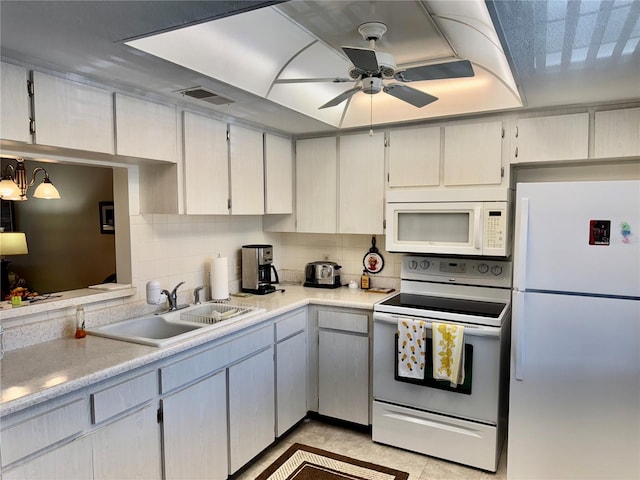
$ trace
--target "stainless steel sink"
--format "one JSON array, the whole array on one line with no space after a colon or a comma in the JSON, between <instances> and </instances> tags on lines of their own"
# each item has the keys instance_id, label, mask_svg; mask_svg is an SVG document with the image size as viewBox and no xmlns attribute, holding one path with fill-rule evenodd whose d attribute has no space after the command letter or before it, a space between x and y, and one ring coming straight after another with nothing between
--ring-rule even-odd
<instances>
[{"instance_id":1,"label":"stainless steel sink","mask_svg":"<svg viewBox=\"0 0 640 480\"><path fill-rule=\"evenodd\" d=\"M89 334L158 347L166 346L183 340L198 334L207 325L180 321L169 321L163 316L152 315L123 321L87 330Z\"/></svg>"},{"instance_id":2,"label":"stainless steel sink","mask_svg":"<svg viewBox=\"0 0 640 480\"><path fill-rule=\"evenodd\" d=\"M198 335L206 331L217 327L221 321L238 320L265 311L261 308L257 308L218 303L211 303L192 307L187 310L175 311L160 315L149 315L102 326L87 329L88 334L124 341L158 347L164 347Z\"/></svg>"}]
</instances>

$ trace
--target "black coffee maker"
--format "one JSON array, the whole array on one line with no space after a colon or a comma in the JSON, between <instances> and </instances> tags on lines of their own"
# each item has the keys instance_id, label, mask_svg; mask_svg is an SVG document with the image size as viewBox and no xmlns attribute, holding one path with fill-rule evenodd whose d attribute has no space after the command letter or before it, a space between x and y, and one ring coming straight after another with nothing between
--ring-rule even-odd
<instances>
[{"instance_id":1,"label":"black coffee maker","mask_svg":"<svg viewBox=\"0 0 640 480\"><path fill-rule=\"evenodd\" d=\"M242 245L242 291L261 295L274 292L277 288L273 285L279 283L278 273L273 265L273 246L264 244ZM274 277L272 280L272 271Z\"/></svg>"}]
</instances>

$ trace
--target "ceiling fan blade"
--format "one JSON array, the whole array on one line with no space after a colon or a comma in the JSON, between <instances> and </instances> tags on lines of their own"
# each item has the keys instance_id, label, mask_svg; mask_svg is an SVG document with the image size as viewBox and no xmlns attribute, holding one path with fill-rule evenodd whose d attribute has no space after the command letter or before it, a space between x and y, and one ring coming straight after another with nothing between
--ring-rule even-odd
<instances>
[{"instance_id":1,"label":"ceiling fan blade","mask_svg":"<svg viewBox=\"0 0 640 480\"><path fill-rule=\"evenodd\" d=\"M456 61L410 68L396 72L394 78L399 81L408 82L413 81L432 80L453 78L474 77L474 72L471 63L467 60Z\"/></svg>"},{"instance_id":2,"label":"ceiling fan blade","mask_svg":"<svg viewBox=\"0 0 640 480\"><path fill-rule=\"evenodd\" d=\"M344 52L356 68L364 72L373 73L378 71L379 67L376 56L375 51L371 49L355 47L342 47Z\"/></svg>"},{"instance_id":3,"label":"ceiling fan blade","mask_svg":"<svg viewBox=\"0 0 640 480\"><path fill-rule=\"evenodd\" d=\"M278 79L274 81L274 84L281 84L304 83L319 83L323 82L340 83L353 82L357 81L351 78L335 77L330 78L309 78L287 79Z\"/></svg>"},{"instance_id":4,"label":"ceiling fan blade","mask_svg":"<svg viewBox=\"0 0 640 480\"><path fill-rule=\"evenodd\" d=\"M411 87L401 84L392 84L384 87L383 91L397 98L413 105L414 106L419 108L438 100L438 98Z\"/></svg>"},{"instance_id":5,"label":"ceiling fan blade","mask_svg":"<svg viewBox=\"0 0 640 480\"><path fill-rule=\"evenodd\" d=\"M362 86L361 85L347 90L328 102L323 105L318 108L322 109L335 106L341 103L356 93L362 90Z\"/></svg>"}]
</instances>

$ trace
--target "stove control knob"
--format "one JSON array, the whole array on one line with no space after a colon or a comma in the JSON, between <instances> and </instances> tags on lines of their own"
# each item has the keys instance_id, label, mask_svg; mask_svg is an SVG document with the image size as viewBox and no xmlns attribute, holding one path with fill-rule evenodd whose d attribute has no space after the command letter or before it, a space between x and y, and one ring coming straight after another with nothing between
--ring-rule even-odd
<instances>
[{"instance_id":1,"label":"stove control knob","mask_svg":"<svg viewBox=\"0 0 640 480\"><path fill-rule=\"evenodd\" d=\"M420 262L420 266L422 270L426 270L430 267L430 263L428 260L424 260Z\"/></svg>"},{"instance_id":2,"label":"stove control knob","mask_svg":"<svg viewBox=\"0 0 640 480\"><path fill-rule=\"evenodd\" d=\"M493 265L495 266L491 267L491 272L494 276L498 276L502 274L503 270L502 266L498 265Z\"/></svg>"},{"instance_id":3,"label":"stove control knob","mask_svg":"<svg viewBox=\"0 0 640 480\"><path fill-rule=\"evenodd\" d=\"M408 262L408 266L409 270L416 270L418 267L418 263L416 260L412 260Z\"/></svg>"},{"instance_id":4,"label":"stove control knob","mask_svg":"<svg viewBox=\"0 0 640 480\"><path fill-rule=\"evenodd\" d=\"M483 263L482 263L477 266L478 273L485 274L489 271L489 267L487 264Z\"/></svg>"}]
</instances>

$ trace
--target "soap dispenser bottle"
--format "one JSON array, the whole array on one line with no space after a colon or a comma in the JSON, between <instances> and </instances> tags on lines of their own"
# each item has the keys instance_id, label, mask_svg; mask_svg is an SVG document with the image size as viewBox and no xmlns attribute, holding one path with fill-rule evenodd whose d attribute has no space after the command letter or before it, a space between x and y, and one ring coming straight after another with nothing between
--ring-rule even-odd
<instances>
[{"instance_id":1,"label":"soap dispenser bottle","mask_svg":"<svg viewBox=\"0 0 640 480\"><path fill-rule=\"evenodd\" d=\"M76 323L75 338L80 339L86 337L85 324L85 314L83 306L79 305L76 310Z\"/></svg>"}]
</instances>

